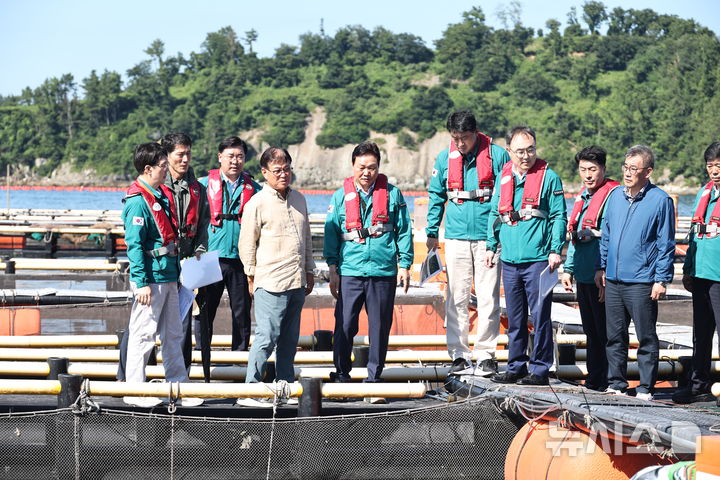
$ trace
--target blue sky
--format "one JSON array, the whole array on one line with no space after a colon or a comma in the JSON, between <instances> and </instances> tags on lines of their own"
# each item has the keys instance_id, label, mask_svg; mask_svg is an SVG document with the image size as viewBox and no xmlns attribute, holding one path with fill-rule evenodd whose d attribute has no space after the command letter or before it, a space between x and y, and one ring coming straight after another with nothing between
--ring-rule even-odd
<instances>
[{"instance_id":1,"label":"blue sky","mask_svg":"<svg viewBox=\"0 0 720 480\"><path fill-rule=\"evenodd\" d=\"M47 78L72 72L78 84L94 69L100 72L106 69L122 73L147 57L143 50L156 38L165 42L166 55L181 52L187 57L191 51L199 51L206 34L229 25L241 36L253 27L260 35L254 49L260 56L270 56L281 43L298 45L298 36L306 32L318 32L322 18L326 33L332 35L339 27L358 24L370 29L381 25L396 33L409 32L421 36L431 48L448 24L460 22L463 11L480 5L490 26L502 27L496 12L510 2L457 0L452 2L421 0L367 0L356 2L337 0L271 0L267 1L225 0L190 1L186 0L118 0L0 0L0 59L3 65L0 80L0 95L19 94L25 86L37 87ZM625 8L651 8L658 12L692 19L720 34L720 11L717 0L604 0L608 11L617 6ZM571 5L581 11L582 0L521 0L523 25L543 29L546 19L555 18L564 23Z\"/></svg>"}]
</instances>

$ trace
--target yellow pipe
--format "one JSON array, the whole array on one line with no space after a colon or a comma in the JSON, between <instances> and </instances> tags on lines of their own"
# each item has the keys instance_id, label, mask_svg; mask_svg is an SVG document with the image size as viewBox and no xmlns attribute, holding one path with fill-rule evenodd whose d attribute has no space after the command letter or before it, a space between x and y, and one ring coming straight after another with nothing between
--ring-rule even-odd
<instances>
[{"instance_id":1,"label":"yellow pipe","mask_svg":"<svg viewBox=\"0 0 720 480\"><path fill-rule=\"evenodd\" d=\"M60 382L56 380L26 380L4 379L0 383L0 394L8 395L25 395L29 394L44 395L56 395L60 393L61 389Z\"/></svg>"}]
</instances>

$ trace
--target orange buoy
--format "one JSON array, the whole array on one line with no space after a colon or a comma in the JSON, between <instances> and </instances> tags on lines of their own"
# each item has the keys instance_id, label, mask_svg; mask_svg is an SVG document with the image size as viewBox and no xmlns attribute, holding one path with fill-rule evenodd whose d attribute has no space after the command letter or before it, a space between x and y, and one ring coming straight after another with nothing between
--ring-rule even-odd
<instances>
[{"instance_id":1,"label":"orange buoy","mask_svg":"<svg viewBox=\"0 0 720 480\"><path fill-rule=\"evenodd\" d=\"M605 480L627 480L640 470L651 465L662 465L670 463L656 455L644 452L640 449L597 433L589 434L583 431L564 428L555 423L543 421L531 421L521 428L514 438L506 455L505 468L505 480L545 479L549 480L575 478L601 478Z\"/></svg>"},{"instance_id":2,"label":"orange buoy","mask_svg":"<svg viewBox=\"0 0 720 480\"><path fill-rule=\"evenodd\" d=\"M15 336L36 335L40 335L40 310L35 308L29 309L22 309L2 308L0 311L0 335L5 336Z\"/></svg>"}]
</instances>

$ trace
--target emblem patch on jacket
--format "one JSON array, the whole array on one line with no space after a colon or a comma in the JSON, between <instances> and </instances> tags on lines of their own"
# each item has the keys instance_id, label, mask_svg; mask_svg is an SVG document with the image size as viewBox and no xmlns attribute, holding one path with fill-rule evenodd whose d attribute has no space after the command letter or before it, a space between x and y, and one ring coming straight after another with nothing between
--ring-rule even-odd
<instances>
[{"instance_id":1,"label":"emblem patch on jacket","mask_svg":"<svg viewBox=\"0 0 720 480\"><path fill-rule=\"evenodd\" d=\"M144 218L142 217L133 217L132 220L132 225L143 226L144 224Z\"/></svg>"}]
</instances>

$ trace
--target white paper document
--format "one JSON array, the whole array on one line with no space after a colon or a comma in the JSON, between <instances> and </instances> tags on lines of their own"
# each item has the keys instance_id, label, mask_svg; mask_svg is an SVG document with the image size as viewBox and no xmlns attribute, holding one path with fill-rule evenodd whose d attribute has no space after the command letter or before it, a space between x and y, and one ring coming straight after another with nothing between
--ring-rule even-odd
<instances>
[{"instance_id":1,"label":"white paper document","mask_svg":"<svg viewBox=\"0 0 720 480\"><path fill-rule=\"evenodd\" d=\"M558 268L551 272L549 265L541 272L539 280L539 287L538 304L542 303L558 282Z\"/></svg>"},{"instance_id":2,"label":"white paper document","mask_svg":"<svg viewBox=\"0 0 720 480\"><path fill-rule=\"evenodd\" d=\"M202 254L199 261L193 256L181 261L181 271L180 280L183 286L191 290L205 286L222 280L222 274L219 263L219 255L217 251L213 251Z\"/></svg>"},{"instance_id":3,"label":"white paper document","mask_svg":"<svg viewBox=\"0 0 720 480\"><path fill-rule=\"evenodd\" d=\"M181 322L185 318L193 303L195 296L194 291L189 289L183 285L181 285L178 291L179 303L179 310Z\"/></svg>"},{"instance_id":4,"label":"white paper document","mask_svg":"<svg viewBox=\"0 0 720 480\"><path fill-rule=\"evenodd\" d=\"M430 279L434 277L443 271L443 266L439 255L437 249L433 249L433 250L429 252L426 258L423 262L421 268L420 283L421 285Z\"/></svg>"}]
</instances>

